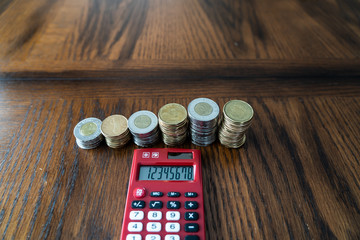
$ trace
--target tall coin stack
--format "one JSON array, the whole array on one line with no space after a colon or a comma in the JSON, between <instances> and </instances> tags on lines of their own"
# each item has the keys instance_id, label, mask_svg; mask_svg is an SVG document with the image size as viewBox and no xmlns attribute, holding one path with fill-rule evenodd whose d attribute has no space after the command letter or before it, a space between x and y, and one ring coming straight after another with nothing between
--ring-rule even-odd
<instances>
[{"instance_id":1,"label":"tall coin stack","mask_svg":"<svg viewBox=\"0 0 360 240\"><path fill-rule=\"evenodd\" d=\"M191 139L193 144L200 146L205 146L209 145L215 141L217 136L217 132L219 113L219 107L216 102L210 99L206 98L197 98L190 102L188 106L188 114L190 122L190 133Z\"/></svg>"},{"instance_id":2,"label":"tall coin stack","mask_svg":"<svg viewBox=\"0 0 360 240\"><path fill-rule=\"evenodd\" d=\"M127 118L121 115L111 115L103 120L101 127L101 131L105 138L107 145L112 148L119 148L123 146L131 139L131 135L129 130L128 127Z\"/></svg>"},{"instance_id":3,"label":"tall coin stack","mask_svg":"<svg viewBox=\"0 0 360 240\"><path fill-rule=\"evenodd\" d=\"M130 131L133 136L134 143L139 146L142 147L148 147L152 145L158 141L159 137L158 119L156 115L150 111L142 110L143 111L134 112L136 113L132 114L128 120L128 124L129 128Z\"/></svg>"},{"instance_id":4,"label":"tall coin stack","mask_svg":"<svg viewBox=\"0 0 360 240\"><path fill-rule=\"evenodd\" d=\"M159 119L159 125L162 132L162 137L165 144L171 146L178 145L184 143L186 139L187 135L187 130L188 124L187 113L186 109L182 105L175 103L169 103L160 108L158 115Z\"/></svg>"},{"instance_id":5,"label":"tall coin stack","mask_svg":"<svg viewBox=\"0 0 360 240\"><path fill-rule=\"evenodd\" d=\"M84 119L78 123L75 127L73 132L76 139L76 142L79 147L83 149L91 149L95 148L100 145L100 144L104 138L101 132L100 128L102 123L100 119L95 118L91 117L92 118L88 118Z\"/></svg>"},{"instance_id":6,"label":"tall coin stack","mask_svg":"<svg viewBox=\"0 0 360 240\"><path fill-rule=\"evenodd\" d=\"M239 148L245 143L246 139L246 134L245 136L247 130L250 126L253 118L254 113L253 109L247 102L240 100L231 100L224 105L223 110L223 120L219 130L219 139L222 144L227 147L232 148Z\"/></svg>"}]
</instances>

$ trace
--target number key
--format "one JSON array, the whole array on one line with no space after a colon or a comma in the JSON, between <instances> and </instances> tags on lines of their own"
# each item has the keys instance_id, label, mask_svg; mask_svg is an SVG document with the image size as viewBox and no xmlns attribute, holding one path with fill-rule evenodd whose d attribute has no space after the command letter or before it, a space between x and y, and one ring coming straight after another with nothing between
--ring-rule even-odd
<instances>
[{"instance_id":1,"label":"number key","mask_svg":"<svg viewBox=\"0 0 360 240\"><path fill-rule=\"evenodd\" d=\"M147 223L146 231L147 230L149 232L160 232L161 230L161 223L157 222L151 222Z\"/></svg>"},{"instance_id":2,"label":"number key","mask_svg":"<svg viewBox=\"0 0 360 240\"><path fill-rule=\"evenodd\" d=\"M176 211L168 211L166 214L166 219L170 221L178 221L180 218L180 212Z\"/></svg>"},{"instance_id":3,"label":"number key","mask_svg":"<svg viewBox=\"0 0 360 240\"><path fill-rule=\"evenodd\" d=\"M141 240L142 238L140 234L128 234L126 238L126 240Z\"/></svg>"},{"instance_id":4,"label":"number key","mask_svg":"<svg viewBox=\"0 0 360 240\"><path fill-rule=\"evenodd\" d=\"M178 235L166 235L165 238L165 240L180 240L180 236Z\"/></svg>"},{"instance_id":5,"label":"number key","mask_svg":"<svg viewBox=\"0 0 360 240\"><path fill-rule=\"evenodd\" d=\"M143 224L140 222L130 222L128 225L128 231L131 232L141 232L143 229Z\"/></svg>"},{"instance_id":6,"label":"number key","mask_svg":"<svg viewBox=\"0 0 360 240\"><path fill-rule=\"evenodd\" d=\"M178 223L166 223L165 228L166 232L179 232L180 230L180 224Z\"/></svg>"},{"instance_id":7,"label":"number key","mask_svg":"<svg viewBox=\"0 0 360 240\"><path fill-rule=\"evenodd\" d=\"M148 214L148 219L151 220L161 220L162 218L162 212L160 211L149 211Z\"/></svg>"},{"instance_id":8,"label":"number key","mask_svg":"<svg viewBox=\"0 0 360 240\"><path fill-rule=\"evenodd\" d=\"M142 211L131 211L129 217L131 220L142 220L144 217L144 212Z\"/></svg>"},{"instance_id":9,"label":"number key","mask_svg":"<svg viewBox=\"0 0 360 240\"><path fill-rule=\"evenodd\" d=\"M145 240L161 240L161 239L160 235L154 234L150 234L146 235L146 236Z\"/></svg>"}]
</instances>

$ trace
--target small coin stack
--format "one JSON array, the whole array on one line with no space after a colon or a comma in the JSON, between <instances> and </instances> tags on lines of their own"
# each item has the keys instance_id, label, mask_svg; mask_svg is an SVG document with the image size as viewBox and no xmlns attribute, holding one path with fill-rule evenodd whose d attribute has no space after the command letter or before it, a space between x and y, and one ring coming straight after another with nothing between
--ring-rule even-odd
<instances>
[{"instance_id":1,"label":"small coin stack","mask_svg":"<svg viewBox=\"0 0 360 240\"><path fill-rule=\"evenodd\" d=\"M247 102L240 100L231 100L224 105L223 110L223 120L219 130L219 139L222 144L227 147L232 148L239 148L245 143L246 139L246 134L245 136L247 130L250 126L254 115L253 109Z\"/></svg>"},{"instance_id":2,"label":"small coin stack","mask_svg":"<svg viewBox=\"0 0 360 240\"><path fill-rule=\"evenodd\" d=\"M158 141L159 137L158 119L156 115L149 111L143 110L141 111L135 112L135 113L131 115L128 121L129 130L133 136L134 143L139 146L142 147L148 147L152 145Z\"/></svg>"},{"instance_id":3,"label":"small coin stack","mask_svg":"<svg viewBox=\"0 0 360 240\"><path fill-rule=\"evenodd\" d=\"M123 146L131 139L131 135L129 130L128 127L128 123L127 118L121 115L112 115L104 119L101 125L101 131L105 138L107 145L112 148L119 148Z\"/></svg>"},{"instance_id":4,"label":"small coin stack","mask_svg":"<svg viewBox=\"0 0 360 240\"><path fill-rule=\"evenodd\" d=\"M187 135L187 130L188 124L187 113L186 109L182 105L175 103L169 103L160 108L158 115L159 119L159 125L162 132L162 137L165 144L171 146L178 145L184 143L186 139Z\"/></svg>"},{"instance_id":5,"label":"small coin stack","mask_svg":"<svg viewBox=\"0 0 360 240\"><path fill-rule=\"evenodd\" d=\"M188 106L188 114L190 122L190 133L191 139L193 144L200 146L205 146L209 145L215 141L217 136L217 130L219 115L219 107L216 102L210 99L206 98L197 98L190 102Z\"/></svg>"},{"instance_id":6,"label":"small coin stack","mask_svg":"<svg viewBox=\"0 0 360 240\"><path fill-rule=\"evenodd\" d=\"M73 132L76 139L76 142L79 147L83 149L91 149L95 148L100 145L100 144L104 138L102 134L100 129L102 123L100 119L95 118L91 117L92 118L88 118L84 119L78 123L75 127Z\"/></svg>"}]
</instances>

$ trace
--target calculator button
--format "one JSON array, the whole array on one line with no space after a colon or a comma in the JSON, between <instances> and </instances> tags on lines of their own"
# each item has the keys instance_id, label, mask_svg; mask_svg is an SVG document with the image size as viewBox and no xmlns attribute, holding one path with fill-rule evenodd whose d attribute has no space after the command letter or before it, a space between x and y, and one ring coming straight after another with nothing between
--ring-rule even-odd
<instances>
[{"instance_id":1,"label":"calculator button","mask_svg":"<svg viewBox=\"0 0 360 240\"><path fill-rule=\"evenodd\" d=\"M158 191L153 191L155 192L151 192L150 195L152 197L162 197L163 195L163 193Z\"/></svg>"},{"instance_id":2,"label":"calculator button","mask_svg":"<svg viewBox=\"0 0 360 240\"><path fill-rule=\"evenodd\" d=\"M189 236L185 236L185 240L199 240L200 238L196 235L187 235Z\"/></svg>"},{"instance_id":3,"label":"calculator button","mask_svg":"<svg viewBox=\"0 0 360 240\"><path fill-rule=\"evenodd\" d=\"M150 201L150 209L161 209L163 207L163 203L160 201Z\"/></svg>"},{"instance_id":4,"label":"calculator button","mask_svg":"<svg viewBox=\"0 0 360 240\"><path fill-rule=\"evenodd\" d=\"M161 223L157 222L151 222L147 223L146 231L147 230L149 232L160 232L161 230Z\"/></svg>"},{"instance_id":5,"label":"calculator button","mask_svg":"<svg viewBox=\"0 0 360 240\"><path fill-rule=\"evenodd\" d=\"M176 211L170 211L166 212L166 219L170 221L176 221L180 219L180 212Z\"/></svg>"},{"instance_id":6,"label":"calculator button","mask_svg":"<svg viewBox=\"0 0 360 240\"><path fill-rule=\"evenodd\" d=\"M170 209L179 209L180 207L180 202L178 201L168 201L167 204L167 208Z\"/></svg>"},{"instance_id":7,"label":"calculator button","mask_svg":"<svg viewBox=\"0 0 360 240\"><path fill-rule=\"evenodd\" d=\"M148 219L151 220L161 220L162 218L162 212L160 211L149 211L148 214Z\"/></svg>"},{"instance_id":8,"label":"calculator button","mask_svg":"<svg viewBox=\"0 0 360 240\"><path fill-rule=\"evenodd\" d=\"M185 220L189 221L198 220L199 216L197 212L186 212L185 215Z\"/></svg>"},{"instance_id":9,"label":"calculator button","mask_svg":"<svg viewBox=\"0 0 360 240\"><path fill-rule=\"evenodd\" d=\"M146 193L145 188L135 188L133 192L134 197L137 198L141 198L145 197Z\"/></svg>"},{"instance_id":10,"label":"calculator button","mask_svg":"<svg viewBox=\"0 0 360 240\"><path fill-rule=\"evenodd\" d=\"M140 234L128 234L126 238L126 240L141 240L142 238Z\"/></svg>"},{"instance_id":11,"label":"calculator button","mask_svg":"<svg viewBox=\"0 0 360 240\"><path fill-rule=\"evenodd\" d=\"M185 232L198 232L199 230L199 225L196 223L188 223L186 224L185 225Z\"/></svg>"},{"instance_id":12,"label":"calculator button","mask_svg":"<svg viewBox=\"0 0 360 240\"><path fill-rule=\"evenodd\" d=\"M185 204L185 209L197 209L198 207L198 203L195 201L186 201Z\"/></svg>"},{"instance_id":13,"label":"calculator button","mask_svg":"<svg viewBox=\"0 0 360 240\"><path fill-rule=\"evenodd\" d=\"M154 234L150 234L146 235L146 236L145 240L161 240L161 239L160 235Z\"/></svg>"},{"instance_id":14,"label":"calculator button","mask_svg":"<svg viewBox=\"0 0 360 240\"><path fill-rule=\"evenodd\" d=\"M180 236L178 235L166 235L165 238L165 240L180 240Z\"/></svg>"},{"instance_id":15,"label":"calculator button","mask_svg":"<svg viewBox=\"0 0 360 240\"><path fill-rule=\"evenodd\" d=\"M140 222L130 222L128 225L128 231L131 232L141 232L143 229L143 224Z\"/></svg>"},{"instance_id":16,"label":"calculator button","mask_svg":"<svg viewBox=\"0 0 360 240\"><path fill-rule=\"evenodd\" d=\"M180 193L178 192L168 192L167 196L170 197L180 197Z\"/></svg>"},{"instance_id":17,"label":"calculator button","mask_svg":"<svg viewBox=\"0 0 360 240\"><path fill-rule=\"evenodd\" d=\"M141 209L145 207L145 202L143 201L133 201L132 204L132 208L135 209Z\"/></svg>"},{"instance_id":18,"label":"calculator button","mask_svg":"<svg viewBox=\"0 0 360 240\"><path fill-rule=\"evenodd\" d=\"M194 198L198 196L199 195L195 192L186 192L185 195L185 197L192 198Z\"/></svg>"},{"instance_id":19,"label":"calculator button","mask_svg":"<svg viewBox=\"0 0 360 240\"><path fill-rule=\"evenodd\" d=\"M180 224L178 223L166 223L165 228L166 232L179 232L180 230Z\"/></svg>"},{"instance_id":20,"label":"calculator button","mask_svg":"<svg viewBox=\"0 0 360 240\"><path fill-rule=\"evenodd\" d=\"M142 211L131 211L129 216L130 220L142 220L144 217L144 212Z\"/></svg>"}]
</instances>

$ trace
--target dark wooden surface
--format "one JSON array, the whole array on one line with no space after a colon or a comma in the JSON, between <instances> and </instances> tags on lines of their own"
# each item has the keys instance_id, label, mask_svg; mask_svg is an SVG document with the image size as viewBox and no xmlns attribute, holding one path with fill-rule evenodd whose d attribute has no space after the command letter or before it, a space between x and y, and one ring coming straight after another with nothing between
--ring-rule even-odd
<instances>
[{"instance_id":1,"label":"dark wooden surface","mask_svg":"<svg viewBox=\"0 0 360 240\"><path fill-rule=\"evenodd\" d=\"M116 113L128 117L135 111L146 109L157 113L161 106L170 102L177 102L186 106L195 97L208 97L218 102L221 108L229 99L243 99L253 106L255 113L253 124L249 130L246 144L241 149L228 149L217 143L207 147L197 147L188 142L178 147L200 149L202 155L207 239L360 239L360 14L360 2L355 0L337 1L283 0L279 1L191 0L178 1L160 0L64 0L2 0L0 4L0 239L119 239L134 144L115 150L103 145L93 150L81 150L76 145L72 130L81 119L93 116L101 119ZM166 147L162 142L154 147Z\"/></svg>"}]
</instances>

